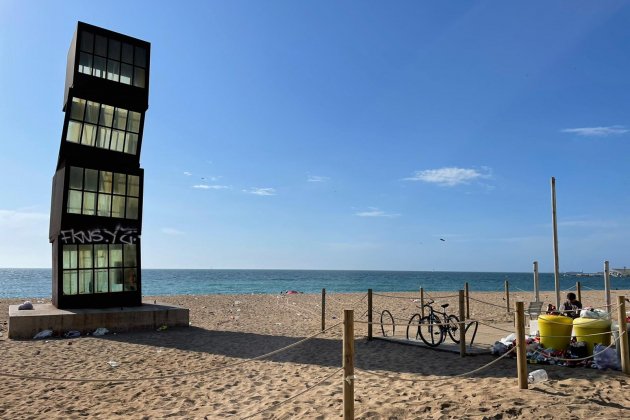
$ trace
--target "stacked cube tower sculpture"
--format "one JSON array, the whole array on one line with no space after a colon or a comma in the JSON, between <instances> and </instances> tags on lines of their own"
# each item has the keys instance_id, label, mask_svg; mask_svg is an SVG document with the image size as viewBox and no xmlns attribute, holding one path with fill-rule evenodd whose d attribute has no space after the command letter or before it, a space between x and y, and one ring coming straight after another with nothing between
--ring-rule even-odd
<instances>
[{"instance_id":1,"label":"stacked cube tower sculpture","mask_svg":"<svg viewBox=\"0 0 630 420\"><path fill-rule=\"evenodd\" d=\"M63 109L65 115L57 165L53 181L49 238L52 245L52 303L59 308L97 308L141 305L141 242L144 172L140 165L140 154L142 145L145 114L148 108L150 43L84 23L79 22L68 53Z\"/></svg>"}]
</instances>

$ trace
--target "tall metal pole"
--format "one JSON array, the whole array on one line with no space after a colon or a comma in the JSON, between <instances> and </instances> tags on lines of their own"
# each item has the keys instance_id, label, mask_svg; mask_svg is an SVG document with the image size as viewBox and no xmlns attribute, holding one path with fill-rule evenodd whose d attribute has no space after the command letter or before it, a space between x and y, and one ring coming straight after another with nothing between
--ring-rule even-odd
<instances>
[{"instance_id":1,"label":"tall metal pole","mask_svg":"<svg viewBox=\"0 0 630 420\"><path fill-rule=\"evenodd\" d=\"M551 178L552 200L552 212L553 234L554 256L554 269L555 283L556 305L556 309L560 310L560 284L559 261L558 247L557 228L556 199L555 184L555 178L553 177Z\"/></svg>"},{"instance_id":2,"label":"tall metal pole","mask_svg":"<svg viewBox=\"0 0 630 420\"><path fill-rule=\"evenodd\" d=\"M534 278L534 283L535 301L538 302L540 301L539 290L539 281L538 262L536 261L533 262Z\"/></svg>"},{"instance_id":3,"label":"tall metal pole","mask_svg":"<svg viewBox=\"0 0 630 420\"><path fill-rule=\"evenodd\" d=\"M605 291L605 296L607 308L607 311L610 312L611 308L611 299L610 282L610 278L609 261L605 261L604 264L604 269Z\"/></svg>"}]
</instances>

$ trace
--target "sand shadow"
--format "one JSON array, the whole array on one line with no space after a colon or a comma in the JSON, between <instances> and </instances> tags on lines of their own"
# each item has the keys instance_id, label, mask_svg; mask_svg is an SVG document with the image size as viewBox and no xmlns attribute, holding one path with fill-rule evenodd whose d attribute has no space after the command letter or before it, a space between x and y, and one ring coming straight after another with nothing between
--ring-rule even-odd
<instances>
[{"instance_id":1,"label":"sand shadow","mask_svg":"<svg viewBox=\"0 0 630 420\"><path fill-rule=\"evenodd\" d=\"M205 353L238 359L251 359L277 350L296 343L304 338L242 332L209 330L192 326L187 328L174 328L159 332L138 332L104 336L99 339L142 345L175 349L184 351ZM429 375L439 370L439 376L456 376L473 370L495 360L496 356L482 355L462 358L457 354L436 351L432 349L378 340L369 341L363 337L357 337L355 341L355 366L360 369L377 372L395 378L397 374ZM294 347L265 358L274 362L303 364L327 367L342 367L342 340L337 337L316 337ZM507 358L486 369L469 376L475 378L516 378L516 360ZM559 380L571 378L575 370L556 366L536 366L554 371L550 377ZM589 376L609 375L611 374L589 369Z\"/></svg>"}]
</instances>

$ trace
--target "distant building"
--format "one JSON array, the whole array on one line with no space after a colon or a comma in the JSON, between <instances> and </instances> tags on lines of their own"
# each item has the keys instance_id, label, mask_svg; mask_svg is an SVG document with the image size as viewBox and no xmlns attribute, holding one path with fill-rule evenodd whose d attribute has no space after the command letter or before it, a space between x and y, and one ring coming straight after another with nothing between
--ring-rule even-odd
<instances>
[{"instance_id":1,"label":"distant building","mask_svg":"<svg viewBox=\"0 0 630 420\"><path fill-rule=\"evenodd\" d=\"M625 267L623 268L616 268L610 269L610 275L616 277L630 277L630 270Z\"/></svg>"},{"instance_id":2,"label":"distant building","mask_svg":"<svg viewBox=\"0 0 630 420\"><path fill-rule=\"evenodd\" d=\"M57 165L53 183L49 239L52 244L53 261L52 292L53 304L59 308L112 307L141 305L141 237L143 197L143 169L139 167L143 135L144 118L148 105L150 62L150 43L84 23L79 22L68 53L63 109L65 115Z\"/></svg>"}]
</instances>

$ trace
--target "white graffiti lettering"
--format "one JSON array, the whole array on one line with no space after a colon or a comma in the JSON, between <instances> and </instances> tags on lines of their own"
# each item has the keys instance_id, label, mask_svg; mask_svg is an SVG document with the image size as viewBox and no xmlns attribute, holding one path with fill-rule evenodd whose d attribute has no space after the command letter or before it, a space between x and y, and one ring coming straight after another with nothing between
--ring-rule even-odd
<instances>
[{"instance_id":1,"label":"white graffiti lettering","mask_svg":"<svg viewBox=\"0 0 630 420\"><path fill-rule=\"evenodd\" d=\"M97 243L108 243L133 244L137 242L138 238L138 230L135 228L123 227L119 224L114 231L98 228L87 230L73 230L75 229L63 230L60 233L60 238L63 244L74 244Z\"/></svg>"}]
</instances>

